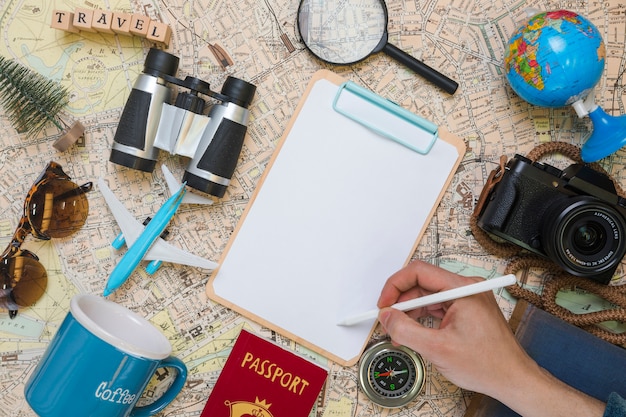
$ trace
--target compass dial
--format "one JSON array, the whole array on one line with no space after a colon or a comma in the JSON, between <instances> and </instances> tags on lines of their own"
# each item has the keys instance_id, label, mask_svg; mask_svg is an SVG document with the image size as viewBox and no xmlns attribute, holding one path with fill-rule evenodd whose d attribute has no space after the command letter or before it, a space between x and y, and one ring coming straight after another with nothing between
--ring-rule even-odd
<instances>
[{"instance_id":1,"label":"compass dial","mask_svg":"<svg viewBox=\"0 0 626 417\"><path fill-rule=\"evenodd\" d=\"M386 340L374 345L365 352L360 364L359 381L362 389L370 399L381 406L391 408L404 406L413 400L420 393L424 379L424 366L421 357L413 351L403 346L395 346Z\"/></svg>"}]
</instances>

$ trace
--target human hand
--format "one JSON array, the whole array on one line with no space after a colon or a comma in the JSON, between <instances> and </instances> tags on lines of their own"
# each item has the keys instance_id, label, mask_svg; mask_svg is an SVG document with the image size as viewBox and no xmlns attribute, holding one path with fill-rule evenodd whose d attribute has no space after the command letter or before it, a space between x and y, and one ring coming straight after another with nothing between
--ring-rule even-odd
<instances>
[{"instance_id":1,"label":"human hand","mask_svg":"<svg viewBox=\"0 0 626 417\"><path fill-rule=\"evenodd\" d=\"M382 291L378 303L379 308L383 309L378 318L394 343L407 346L418 352L452 382L461 387L492 395L505 383L511 380L519 367L537 366L517 343L491 292L483 293L414 310L406 314L396 310L384 308L398 302L478 282L481 278L463 277L421 261L415 261L389 278ZM426 328L414 319L431 315L442 320L438 329Z\"/></svg>"},{"instance_id":2,"label":"human hand","mask_svg":"<svg viewBox=\"0 0 626 417\"><path fill-rule=\"evenodd\" d=\"M553 417L557 416L578 417L602 416L604 408L603 403L566 385L541 368L519 345L495 300L492 291L421 308L405 313L388 307L395 303L474 283L482 279L461 276L420 261L415 261L390 277L383 288L378 301L379 320L394 343L406 346L418 352L452 382L461 387L488 395L499 400L521 415L539 417ZM436 329L423 326L415 319L430 316L441 319L440 326Z\"/></svg>"}]
</instances>

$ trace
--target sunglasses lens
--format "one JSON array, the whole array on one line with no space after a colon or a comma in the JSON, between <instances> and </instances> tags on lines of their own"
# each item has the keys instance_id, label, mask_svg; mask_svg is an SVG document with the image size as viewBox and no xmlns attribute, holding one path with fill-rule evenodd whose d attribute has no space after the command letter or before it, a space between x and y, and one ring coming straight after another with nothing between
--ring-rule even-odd
<instances>
[{"instance_id":1,"label":"sunglasses lens","mask_svg":"<svg viewBox=\"0 0 626 417\"><path fill-rule=\"evenodd\" d=\"M28 207L28 215L30 223L40 232L52 238L66 237L80 229L85 222L89 211L88 201L85 192L77 185L71 181L59 179L54 179L41 184L32 195Z\"/></svg>"},{"instance_id":2,"label":"sunglasses lens","mask_svg":"<svg viewBox=\"0 0 626 417\"><path fill-rule=\"evenodd\" d=\"M12 284L12 294L13 302L22 307L27 307L32 305L42 296L46 289L47 285L47 274L45 269L41 263L34 259L24 256L17 256L7 260L8 273L11 278Z\"/></svg>"}]
</instances>

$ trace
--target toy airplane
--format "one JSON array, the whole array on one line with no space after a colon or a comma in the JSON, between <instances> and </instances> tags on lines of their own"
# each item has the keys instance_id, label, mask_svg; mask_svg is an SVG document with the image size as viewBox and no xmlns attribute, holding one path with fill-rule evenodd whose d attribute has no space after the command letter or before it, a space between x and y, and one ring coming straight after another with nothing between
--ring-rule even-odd
<instances>
[{"instance_id":1,"label":"toy airplane","mask_svg":"<svg viewBox=\"0 0 626 417\"><path fill-rule=\"evenodd\" d=\"M104 294L106 297L122 284L134 270L141 260L147 260L151 261L146 269L151 274L155 272L163 261L188 265L212 270L218 267L216 263L192 254L169 244L159 237L167 224L173 216L181 203L211 204L212 200L197 195L187 194L184 185L180 185L164 165L162 168L167 182L171 190L178 185L178 190L164 204L149 223L145 227L139 222L134 217L115 196L101 177L98 182L99 188L122 231L122 236L118 236L113 243L114 247L119 248L126 242L129 250L120 261L109 277Z\"/></svg>"}]
</instances>

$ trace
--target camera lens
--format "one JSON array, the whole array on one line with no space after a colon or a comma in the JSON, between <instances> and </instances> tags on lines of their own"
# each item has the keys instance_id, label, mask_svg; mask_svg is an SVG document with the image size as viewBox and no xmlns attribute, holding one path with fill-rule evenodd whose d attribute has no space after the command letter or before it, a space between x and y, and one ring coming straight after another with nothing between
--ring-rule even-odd
<instances>
[{"instance_id":1,"label":"camera lens","mask_svg":"<svg viewBox=\"0 0 626 417\"><path fill-rule=\"evenodd\" d=\"M588 222L579 226L577 230L574 231L574 246L582 253L588 254L590 255L598 252L602 248L604 243L606 240L603 229L596 223Z\"/></svg>"},{"instance_id":2,"label":"camera lens","mask_svg":"<svg viewBox=\"0 0 626 417\"><path fill-rule=\"evenodd\" d=\"M581 196L568 199L551 207L545 214L544 219L545 225L542 229L542 243L547 255L569 273L577 276L590 277L615 268L626 252L626 242L624 218L614 207L591 197Z\"/></svg>"}]
</instances>

